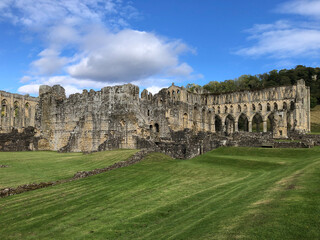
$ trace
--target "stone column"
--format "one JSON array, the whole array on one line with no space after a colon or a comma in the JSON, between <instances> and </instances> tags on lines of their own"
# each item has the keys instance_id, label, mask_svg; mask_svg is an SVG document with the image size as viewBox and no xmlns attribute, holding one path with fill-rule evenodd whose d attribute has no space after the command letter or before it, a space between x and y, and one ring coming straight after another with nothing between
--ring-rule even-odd
<instances>
[{"instance_id":1,"label":"stone column","mask_svg":"<svg viewBox=\"0 0 320 240\"><path fill-rule=\"evenodd\" d=\"M249 121L248 124L248 128L249 126L248 132L252 132L252 121Z\"/></svg>"},{"instance_id":2,"label":"stone column","mask_svg":"<svg viewBox=\"0 0 320 240\"><path fill-rule=\"evenodd\" d=\"M263 132L267 132L267 121L263 121Z\"/></svg>"},{"instance_id":3,"label":"stone column","mask_svg":"<svg viewBox=\"0 0 320 240\"><path fill-rule=\"evenodd\" d=\"M234 131L237 132L238 132L238 121L235 121L234 125L235 127Z\"/></svg>"}]
</instances>

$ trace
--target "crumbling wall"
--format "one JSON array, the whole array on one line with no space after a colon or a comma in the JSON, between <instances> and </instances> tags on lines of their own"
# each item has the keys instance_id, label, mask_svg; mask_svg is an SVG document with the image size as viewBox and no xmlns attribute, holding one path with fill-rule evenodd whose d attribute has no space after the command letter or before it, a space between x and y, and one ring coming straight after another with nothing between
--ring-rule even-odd
<instances>
[{"instance_id":1,"label":"crumbling wall","mask_svg":"<svg viewBox=\"0 0 320 240\"><path fill-rule=\"evenodd\" d=\"M26 127L22 132L18 132L18 130L16 129L11 129L13 130L9 133L0 133L0 151L29 151L38 150L38 145L39 137L35 136L37 135L36 129L33 127Z\"/></svg>"},{"instance_id":2,"label":"crumbling wall","mask_svg":"<svg viewBox=\"0 0 320 240\"><path fill-rule=\"evenodd\" d=\"M275 138L287 138L289 132L293 131L303 133L310 131L309 117L309 88L304 85L304 81L300 80L295 86L272 88L250 92L250 91L216 95L204 92L198 93L192 93L181 87L173 86L161 90L158 94L153 95L144 89L139 99L139 88L131 84L104 88L100 91L84 90L82 94L72 94L67 99L64 89L58 85L52 87L46 86L40 86L40 92L39 111L37 115L37 125L41 131L41 139L39 143L39 149L43 149L70 152L85 152L98 151L121 148L143 148L154 149L168 154L177 158L189 158L200 154L222 145L241 146L247 145L254 146L259 146Z\"/></svg>"},{"instance_id":3,"label":"crumbling wall","mask_svg":"<svg viewBox=\"0 0 320 240\"><path fill-rule=\"evenodd\" d=\"M35 118L38 103L39 99L34 97L30 97L29 95L24 95L14 94L2 91L0 91L0 101L1 105L0 120L0 133L10 133L13 128L19 130L17 131L22 132L24 128L30 126L35 127Z\"/></svg>"}]
</instances>

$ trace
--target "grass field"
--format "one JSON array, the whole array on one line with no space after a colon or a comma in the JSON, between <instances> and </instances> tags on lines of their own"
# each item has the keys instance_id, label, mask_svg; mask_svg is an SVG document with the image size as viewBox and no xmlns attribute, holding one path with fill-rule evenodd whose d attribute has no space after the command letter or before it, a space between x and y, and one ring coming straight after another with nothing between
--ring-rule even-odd
<instances>
[{"instance_id":1,"label":"grass field","mask_svg":"<svg viewBox=\"0 0 320 240\"><path fill-rule=\"evenodd\" d=\"M138 151L136 150L117 150L115 151L99 152L88 155L85 155L81 153L70 153L42 152L0 152L0 165L8 165L8 168L0 168L0 188L7 187L15 187L19 185L37 182L55 181L56 180L70 178L78 171L84 171L92 170L96 168L102 168L113 164L114 163L128 158Z\"/></svg>"},{"instance_id":2,"label":"grass field","mask_svg":"<svg viewBox=\"0 0 320 240\"><path fill-rule=\"evenodd\" d=\"M176 160L159 153L151 154L140 163L83 179L0 199L0 239L260 239L320 239L320 148L316 147L312 149L270 149L248 148L221 148L190 160ZM42 161L47 162L61 158L60 154L44 153L51 155ZM43 152L35 152L32 159L41 159ZM121 151L116 156L124 161L126 151ZM26 161L24 154L16 157L16 161ZM0 176L6 171L12 170L11 168L0 169ZM83 155L69 154L75 159L83 157ZM8 180L13 181L15 174L13 170ZM15 175L21 178L19 169ZM53 163L52 168L56 167Z\"/></svg>"}]
</instances>

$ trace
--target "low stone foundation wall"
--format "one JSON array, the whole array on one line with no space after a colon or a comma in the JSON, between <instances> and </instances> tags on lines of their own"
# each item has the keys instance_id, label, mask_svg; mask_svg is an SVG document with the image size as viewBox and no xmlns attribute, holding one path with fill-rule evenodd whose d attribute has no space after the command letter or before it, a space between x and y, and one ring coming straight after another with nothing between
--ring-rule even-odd
<instances>
[{"instance_id":1,"label":"low stone foundation wall","mask_svg":"<svg viewBox=\"0 0 320 240\"><path fill-rule=\"evenodd\" d=\"M25 192L43 188L59 184L73 181L78 179L87 177L105 172L110 171L115 169L129 166L139 162L148 154L152 152L152 151L144 149L138 152L128 159L129 160L118 162L108 167L100 169L96 169L91 171L85 171L77 172L72 179L68 179L55 181L36 183L22 185L15 188L8 187L6 188L0 189L0 198L18 194Z\"/></svg>"},{"instance_id":2,"label":"low stone foundation wall","mask_svg":"<svg viewBox=\"0 0 320 240\"><path fill-rule=\"evenodd\" d=\"M18 130L14 129L9 133L1 133L0 136L0 151L27 151L38 150L38 144L39 138L35 137L36 133L36 131L34 127L28 127L23 130L23 132L18 132Z\"/></svg>"}]
</instances>

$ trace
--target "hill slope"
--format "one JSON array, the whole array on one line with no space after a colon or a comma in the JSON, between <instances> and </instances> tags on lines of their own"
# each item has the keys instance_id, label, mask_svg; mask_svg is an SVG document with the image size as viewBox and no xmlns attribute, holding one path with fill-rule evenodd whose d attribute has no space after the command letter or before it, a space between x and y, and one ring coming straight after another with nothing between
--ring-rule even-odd
<instances>
[{"instance_id":1,"label":"hill slope","mask_svg":"<svg viewBox=\"0 0 320 240\"><path fill-rule=\"evenodd\" d=\"M318 227L320 223L320 148L306 149L269 149L247 148L221 148L190 160L175 160L158 153L152 154L138 164L76 181L5 198L0 199L0 239L204 239L319 239L320 231Z\"/></svg>"}]
</instances>

